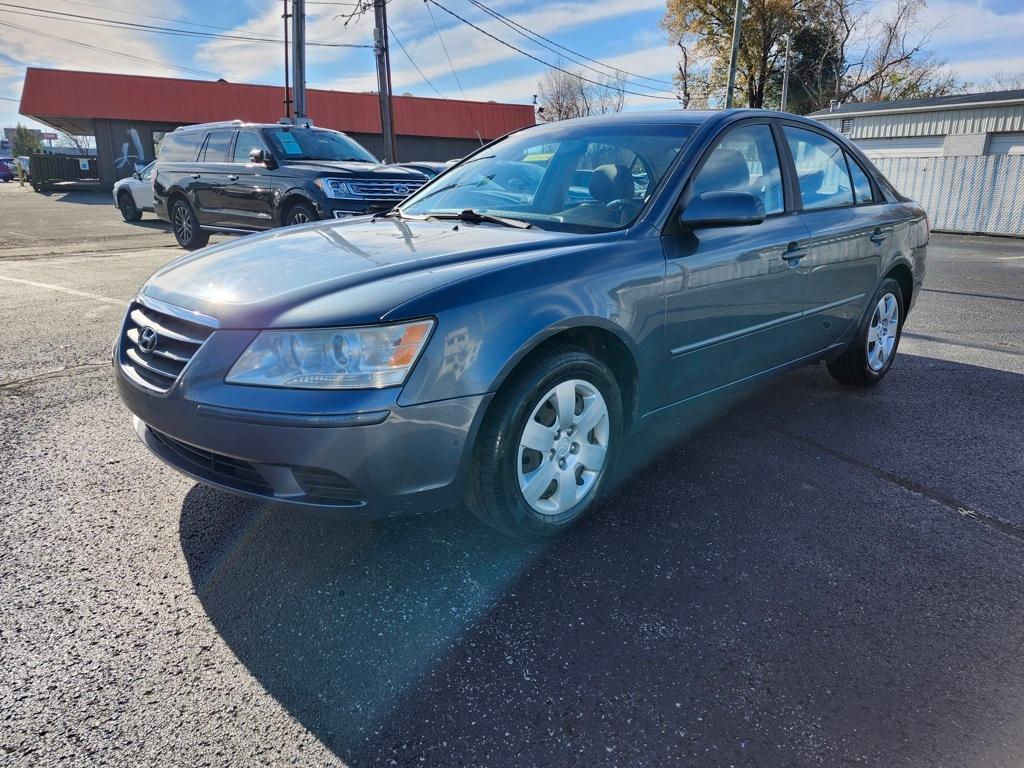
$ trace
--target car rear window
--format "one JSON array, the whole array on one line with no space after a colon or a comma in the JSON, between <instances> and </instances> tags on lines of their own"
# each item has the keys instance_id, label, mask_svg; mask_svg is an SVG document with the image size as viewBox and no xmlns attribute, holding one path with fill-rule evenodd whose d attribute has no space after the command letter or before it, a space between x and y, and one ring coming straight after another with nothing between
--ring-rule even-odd
<instances>
[{"instance_id":1,"label":"car rear window","mask_svg":"<svg viewBox=\"0 0 1024 768\"><path fill-rule=\"evenodd\" d=\"M212 131L208 136L202 154L201 161L206 162L229 162L229 157L228 152L229 152L233 131Z\"/></svg>"},{"instance_id":2,"label":"car rear window","mask_svg":"<svg viewBox=\"0 0 1024 768\"><path fill-rule=\"evenodd\" d=\"M192 162L196 160L200 145L206 134L200 131L168 133L164 138L160 148L159 160L169 162Z\"/></svg>"}]
</instances>

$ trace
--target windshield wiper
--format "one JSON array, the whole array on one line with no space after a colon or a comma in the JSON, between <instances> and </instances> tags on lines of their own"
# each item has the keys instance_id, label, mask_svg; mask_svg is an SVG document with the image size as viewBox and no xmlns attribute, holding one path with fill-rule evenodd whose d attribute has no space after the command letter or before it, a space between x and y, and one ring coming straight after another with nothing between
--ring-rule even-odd
<instances>
[{"instance_id":1,"label":"windshield wiper","mask_svg":"<svg viewBox=\"0 0 1024 768\"><path fill-rule=\"evenodd\" d=\"M460 212L442 213L435 213L427 214L424 218L443 219L454 219L476 224L485 223L494 223L509 227L525 229L534 227L531 223L517 219L493 215L476 211L472 209L465 209Z\"/></svg>"}]
</instances>

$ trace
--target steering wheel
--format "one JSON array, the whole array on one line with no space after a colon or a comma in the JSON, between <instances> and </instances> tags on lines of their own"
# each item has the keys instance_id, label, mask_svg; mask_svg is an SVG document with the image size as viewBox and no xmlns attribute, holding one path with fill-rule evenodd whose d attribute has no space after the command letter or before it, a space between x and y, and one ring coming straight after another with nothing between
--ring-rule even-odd
<instances>
[{"instance_id":1,"label":"steering wheel","mask_svg":"<svg viewBox=\"0 0 1024 768\"><path fill-rule=\"evenodd\" d=\"M607 209L615 211L624 209L628 206L631 206L634 202L634 200L630 198L617 198L619 199L611 200L604 205Z\"/></svg>"}]
</instances>

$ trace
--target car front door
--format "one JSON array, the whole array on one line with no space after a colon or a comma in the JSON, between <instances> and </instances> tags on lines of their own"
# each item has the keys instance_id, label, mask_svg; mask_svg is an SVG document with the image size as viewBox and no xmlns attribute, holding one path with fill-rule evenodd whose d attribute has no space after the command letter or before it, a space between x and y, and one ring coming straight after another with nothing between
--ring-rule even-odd
<instances>
[{"instance_id":1,"label":"car front door","mask_svg":"<svg viewBox=\"0 0 1024 768\"><path fill-rule=\"evenodd\" d=\"M227 206L226 197L227 177L231 169L229 154L234 131L229 129L211 131L207 136L199 155L199 162L195 172L191 174L192 179L191 186L194 191L197 204L196 214L201 224L217 226L230 226L230 210Z\"/></svg>"},{"instance_id":2,"label":"car front door","mask_svg":"<svg viewBox=\"0 0 1024 768\"><path fill-rule=\"evenodd\" d=\"M834 139L809 127L786 124L782 128L795 176L801 220L809 232L809 254L804 260L807 276L807 315L804 320L804 331L817 349L823 350L842 342L853 324L859 320L878 282L880 269L887 251L892 225L886 214L887 207L865 173Z\"/></svg>"},{"instance_id":3,"label":"car front door","mask_svg":"<svg viewBox=\"0 0 1024 768\"><path fill-rule=\"evenodd\" d=\"M134 180L130 185L131 191L136 207L140 210L152 211L154 206L153 195L152 176L155 163L150 163L141 173L138 180Z\"/></svg>"},{"instance_id":4,"label":"car front door","mask_svg":"<svg viewBox=\"0 0 1024 768\"><path fill-rule=\"evenodd\" d=\"M274 201L274 172L265 165L250 162L250 153L255 149L262 150L267 158L271 155L257 130L241 129L236 136L231 158L231 167L226 177L225 204L230 210L231 226L248 229L266 229L276 225L273 219Z\"/></svg>"},{"instance_id":5,"label":"car front door","mask_svg":"<svg viewBox=\"0 0 1024 768\"><path fill-rule=\"evenodd\" d=\"M761 199L767 217L759 224L704 227L691 230L667 228L662 240L667 260L666 305L666 342L669 372L666 402L683 400L790 362L804 354L807 345L797 332L805 303L805 274L800 262L806 253L807 232L792 207L792 199L783 182L777 132L768 120L747 122L726 129L713 143L682 194L676 216L699 194L722 192L744 192Z\"/></svg>"}]
</instances>

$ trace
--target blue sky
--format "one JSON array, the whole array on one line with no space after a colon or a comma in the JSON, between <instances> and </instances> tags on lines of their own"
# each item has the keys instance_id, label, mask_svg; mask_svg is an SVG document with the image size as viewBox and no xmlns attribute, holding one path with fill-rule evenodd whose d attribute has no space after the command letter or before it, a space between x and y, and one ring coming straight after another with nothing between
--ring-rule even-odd
<instances>
[{"instance_id":1,"label":"blue sky","mask_svg":"<svg viewBox=\"0 0 1024 768\"><path fill-rule=\"evenodd\" d=\"M234 81L280 83L282 75L281 45L160 35L22 15L0 5L0 22L4 23L0 59L0 127L19 121L15 99L19 97L25 65L203 78L176 71L168 64L196 69ZM433 14L459 77L456 82L423 0L392 0L388 7L391 26L422 72L422 76L393 42L392 63L395 92L452 97L529 103L545 67L500 45L433 6ZM677 54L657 26L665 0L484 0L486 4L537 32L616 67L651 78L670 80ZM967 79L980 83L997 72L1024 72L1024 0L932 0L920 23L921 30L936 28L929 47ZM16 5L159 26L214 32L218 26L243 34L281 37L281 0L234 0L230 2L171 0L157 4L123 0L23 0ZM308 86L363 91L376 88L372 52L366 49L313 48L309 55ZM346 28L341 19L351 6L347 0L309 5L308 40L364 44L372 41L372 13ZM501 37L552 62L556 55L533 45L465 0L439 0L442 4ZM147 60L146 63L40 36L39 31ZM671 107L674 102L631 96L627 107ZM883 14L892 0L863 0L868 13Z\"/></svg>"}]
</instances>

